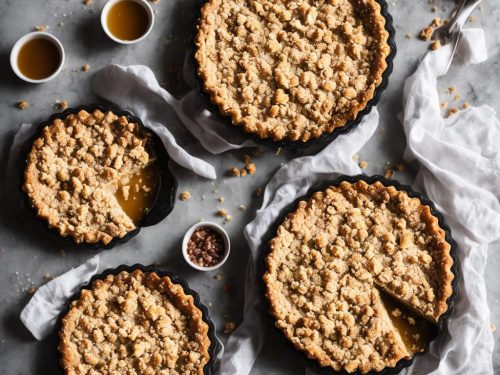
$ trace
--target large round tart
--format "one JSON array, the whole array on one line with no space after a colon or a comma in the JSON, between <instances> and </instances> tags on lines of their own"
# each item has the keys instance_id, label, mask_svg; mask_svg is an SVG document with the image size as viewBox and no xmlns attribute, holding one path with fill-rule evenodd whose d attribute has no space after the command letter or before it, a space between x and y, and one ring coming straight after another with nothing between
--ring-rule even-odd
<instances>
[{"instance_id":1,"label":"large round tart","mask_svg":"<svg viewBox=\"0 0 500 375\"><path fill-rule=\"evenodd\" d=\"M203 313L195 304L193 296L185 293L182 286L173 282L169 276L161 276L154 272L145 272L138 269L131 272L124 271L95 280L90 287L83 289L79 297L71 303L67 312L61 320L59 351L61 355L61 364L67 374L119 374L200 375L204 374L204 368L210 360L209 348L211 344L209 336L209 326L203 319Z\"/></svg>"},{"instance_id":2,"label":"large round tart","mask_svg":"<svg viewBox=\"0 0 500 375\"><path fill-rule=\"evenodd\" d=\"M448 299L453 293L453 259L450 254L451 246L446 240L446 234L427 205L392 186L385 186L380 182L369 183L360 180L353 183L345 181L313 194L309 201L300 201L297 208L284 219L269 244L264 280L271 313L276 325L293 345L322 366L338 371L367 373L394 367L401 359L410 359L417 353L423 351L428 342L422 343L448 309Z\"/></svg>"},{"instance_id":3,"label":"large round tart","mask_svg":"<svg viewBox=\"0 0 500 375\"><path fill-rule=\"evenodd\" d=\"M198 73L202 80L204 89L222 113L231 117L233 124L242 127L244 131L265 139L276 141L307 141L329 133L355 119L373 97L387 67L386 59L391 52L388 42L389 34L386 30L386 18L382 15L380 3L375 0L347 0L325 1L301 0L294 1L248 0L209 0L202 8L196 41L197 49L195 57L198 63Z\"/></svg>"}]
</instances>

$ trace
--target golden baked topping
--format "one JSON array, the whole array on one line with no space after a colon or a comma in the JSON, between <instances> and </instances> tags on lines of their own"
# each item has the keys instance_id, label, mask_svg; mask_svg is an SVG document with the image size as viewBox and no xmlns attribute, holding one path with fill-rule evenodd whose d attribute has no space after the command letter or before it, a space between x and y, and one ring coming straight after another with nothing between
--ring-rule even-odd
<instances>
[{"instance_id":1,"label":"golden baked topping","mask_svg":"<svg viewBox=\"0 0 500 375\"><path fill-rule=\"evenodd\" d=\"M204 83L204 87L222 113L231 116L233 123L242 126L245 131L266 138L278 140L306 141L332 131L357 117L358 112L365 108L375 91L387 66L386 59L390 52L384 18L381 14L380 6L376 0L340 0L332 1L298 0L294 1L248 0L230 1L210 0L202 9L197 38L197 51L196 56L199 66L198 72Z\"/></svg>"},{"instance_id":2,"label":"golden baked topping","mask_svg":"<svg viewBox=\"0 0 500 375\"><path fill-rule=\"evenodd\" d=\"M90 290L84 289L79 299L73 302L68 312L63 318L60 333L60 351L62 359L62 365L68 374L120 373L135 374L203 374L203 369L209 360L208 348L210 344L208 336L208 326L202 319L202 313L194 304L193 297L185 294L181 286L173 283L168 277L160 277L155 273L147 273L137 270L131 273L123 271L116 276L110 275L104 279L95 281Z\"/></svg>"},{"instance_id":3,"label":"golden baked topping","mask_svg":"<svg viewBox=\"0 0 500 375\"><path fill-rule=\"evenodd\" d=\"M40 217L46 219L50 227L54 228L63 236L70 236L78 243L108 243L115 237L121 237L135 229L135 225L149 207L158 178L154 164L155 160L152 150L152 139L138 124L130 123L125 115L120 117L111 112L103 113L97 109L92 114L82 110L78 113L68 115L64 120L56 119L49 125L43 129L41 136L34 141L32 148L28 155L23 188Z\"/></svg>"},{"instance_id":4,"label":"golden baked topping","mask_svg":"<svg viewBox=\"0 0 500 375\"><path fill-rule=\"evenodd\" d=\"M264 277L272 313L276 319L276 324L295 345L321 364L339 370L368 372L394 366L398 360L409 357L422 349L421 339L429 337L427 330L415 332L401 322L397 322L387 301L388 294L402 306L407 306L413 314L404 313L406 321L414 320L416 314L434 323L448 308L446 301L452 293L452 280L450 246L445 239L445 234L429 207L393 187L385 187L379 181L370 185L362 180L352 184L345 182L314 194L309 201L301 201L296 211L288 215L270 242L270 252L266 259L268 270ZM421 333L423 337L410 337L416 333ZM385 297L385 305L379 294Z\"/></svg>"}]
</instances>

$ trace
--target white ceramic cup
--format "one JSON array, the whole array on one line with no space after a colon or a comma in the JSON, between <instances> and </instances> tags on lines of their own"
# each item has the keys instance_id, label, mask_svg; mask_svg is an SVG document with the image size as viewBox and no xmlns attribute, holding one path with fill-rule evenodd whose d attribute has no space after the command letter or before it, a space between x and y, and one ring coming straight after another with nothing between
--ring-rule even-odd
<instances>
[{"instance_id":1,"label":"white ceramic cup","mask_svg":"<svg viewBox=\"0 0 500 375\"><path fill-rule=\"evenodd\" d=\"M64 65L65 59L65 54L64 49L61 43L58 38L53 35L49 33L45 32L35 31L27 34L20 38L14 45L11 51L10 58L10 62L12 69L17 76L23 80L27 82L34 83L42 83L47 82L51 80L59 74L62 69ZM19 53L21 49L29 40L38 39L46 39L52 42L56 46L59 51L60 55L60 62L58 68L49 76L45 78L41 79L32 79L24 75L20 70L18 64L18 59Z\"/></svg>"},{"instance_id":2,"label":"white ceramic cup","mask_svg":"<svg viewBox=\"0 0 500 375\"><path fill-rule=\"evenodd\" d=\"M133 1L141 5L146 11L148 15L149 21L149 25L147 31L140 37L134 40L123 40L116 37L109 29L107 22L108 15L110 10L115 4L125 0L109 0L105 5L102 10L101 15L101 24L104 31L108 36L109 38L118 43L127 45L128 44L134 44L139 42L146 38L152 30L154 23L154 14L153 10L151 6L147 0L127 0L129 1Z\"/></svg>"},{"instance_id":3,"label":"white ceramic cup","mask_svg":"<svg viewBox=\"0 0 500 375\"><path fill-rule=\"evenodd\" d=\"M182 246L182 250L183 256L186 262L193 268L200 271L212 271L217 269L223 265L226 261L229 255L230 251L230 242L229 237L227 233L220 225L210 222L203 221L193 225L189 228L184 236ZM187 251L187 246L190 239L195 230L201 227L209 228L220 234L223 240L225 252L223 257L221 261L215 265L210 267L204 267L192 262Z\"/></svg>"}]
</instances>

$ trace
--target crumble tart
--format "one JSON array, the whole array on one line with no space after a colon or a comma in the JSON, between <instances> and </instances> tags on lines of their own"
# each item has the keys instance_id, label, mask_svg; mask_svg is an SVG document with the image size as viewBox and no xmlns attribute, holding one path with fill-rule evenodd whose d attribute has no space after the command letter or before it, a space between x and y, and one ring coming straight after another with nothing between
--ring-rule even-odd
<instances>
[{"instance_id":1,"label":"crumble tart","mask_svg":"<svg viewBox=\"0 0 500 375\"><path fill-rule=\"evenodd\" d=\"M381 13L381 5L375 0L337 0L333 1L301 0L291 1L251 0L209 0L202 8L196 37L198 73L203 82L203 87L222 114L230 116L234 125L241 126L245 132L256 135L262 139L297 141L305 142L329 133L355 119L373 97L376 89L382 81L382 76L387 67L386 60L390 53L389 34L386 29L386 20Z\"/></svg>"},{"instance_id":2,"label":"crumble tart","mask_svg":"<svg viewBox=\"0 0 500 375\"><path fill-rule=\"evenodd\" d=\"M112 274L93 282L91 288L82 290L79 300L73 301L61 322L59 350L61 354L61 363L67 374L113 374L117 373L162 374L203 374L203 368L210 360L209 349L208 324L203 321L201 310L195 306L193 296L185 294L181 285L173 283L169 276L160 276L155 272L146 272L136 270L132 272L123 271L116 275Z\"/></svg>"},{"instance_id":3,"label":"crumble tart","mask_svg":"<svg viewBox=\"0 0 500 375\"><path fill-rule=\"evenodd\" d=\"M269 242L269 252L266 258L267 271L264 276L266 295L275 324L296 347L324 367L330 367L336 371L359 372L381 371L387 367L395 367L399 360L412 358L414 354L423 351L434 332L435 325L448 308L447 300L452 295L454 275L452 271L453 259L450 254L451 247L445 238L445 233L427 205L392 186L385 187L381 182L368 183L361 180L353 183L346 181L316 193L307 201L301 201L295 211L289 214L278 228L275 237Z\"/></svg>"},{"instance_id":4,"label":"crumble tart","mask_svg":"<svg viewBox=\"0 0 500 375\"><path fill-rule=\"evenodd\" d=\"M137 225L153 203L159 176L152 136L138 123L129 121L127 116L116 114L110 110L103 112L99 108L90 112L83 110L69 114L63 118L56 118L41 130L40 134L35 140L27 156L23 186L22 186L38 216L44 220L63 237L70 237L77 243L98 244L108 245L113 239L120 238L137 229Z\"/></svg>"}]
</instances>

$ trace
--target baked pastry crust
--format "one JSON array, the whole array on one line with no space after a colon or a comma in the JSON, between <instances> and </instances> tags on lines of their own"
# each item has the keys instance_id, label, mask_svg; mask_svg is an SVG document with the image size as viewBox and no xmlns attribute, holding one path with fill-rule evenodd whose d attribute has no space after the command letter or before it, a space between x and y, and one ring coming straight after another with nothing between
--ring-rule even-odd
<instances>
[{"instance_id":1,"label":"baked pastry crust","mask_svg":"<svg viewBox=\"0 0 500 375\"><path fill-rule=\"evenodd\" d=\"M137 228L133 221L120 206L114 194L123 179L138 173L154 161L151 135L145 132L139 124L129 122L126 116L118 116L111 111L104 113L97 109L91 113L82 110L75 114L69 114L65 119L56 119L42 130L41 134L34 142L28 155L24 175L23 189L27 194L32 205L40 218L46 220L50 228L56 229L61 236L73 238L76 243L99 243L107 244L114 238L120 238Z\"/></svg>"},{"instance_id":2,"label":"baked pastry crust","mask_svg":"<svg viewBox=\"0 0 500 375\"><path fill-rule=\"evenodd\" d=\"M270 252L266 258L267 270L264 279L271 314L276 318L276 325L294 345L320 364L341 371L366 373L372 370L379 371L386 367L393 367L401 359L414 355L406 349L397 328L392 324L378 294L383 293L389 294L412 311L434 323L448 310L447 299L452 295L453 260L450 254L451 247L445 238L445 233L428 206L391 186L386 187L380 182L369 184L363 181L353 183L345 182L314 194L311 199L299 203L297 210L289 214L278 228L276 236L269 242Z\"/></svg>"},{"instance_id":3,"label":"baked pastry crust","mask_svg":"<svg viewBox=\"0 0 500 375\"><path fill-rule=\"evenodd\" d=\"M198 63L198 73L203 81L203 87L222 114L230 116L234 125L242 126L243 130L263 138L304 142L328 133L354 119L373 97L376 89L382 81L382 76L387 67L386 58L390 54L389 35L385 28L386 21L381 12L380 4L375 0L345 0L327 1L299 0L294 1L250 0L228 1L210 0L202 7L196 40L197 50L195 56Z\"/></svg>"},{"instance_id":4,"label":"baked pastry crust","mask_svg":"<svg viewBox=\"0 0 500 375\"><path fill-rule=\"evenodd\" d=\"M83 290L79 299L73 302L68 312L62 319L59 350L61 354L61 363L67 374L90 374L99 373L106 374L125 373L156 374L203 374L204 367L209 361L209 348L208 325L202 319L202 312L195 306L193 297L184 293L181 286L173 283L168 276L159 277L155 272L145 272L136 270L132 272L123 271L117 275L109 275L104 279L94 281L91 288Z\"/></svg>"}]
</instances>

